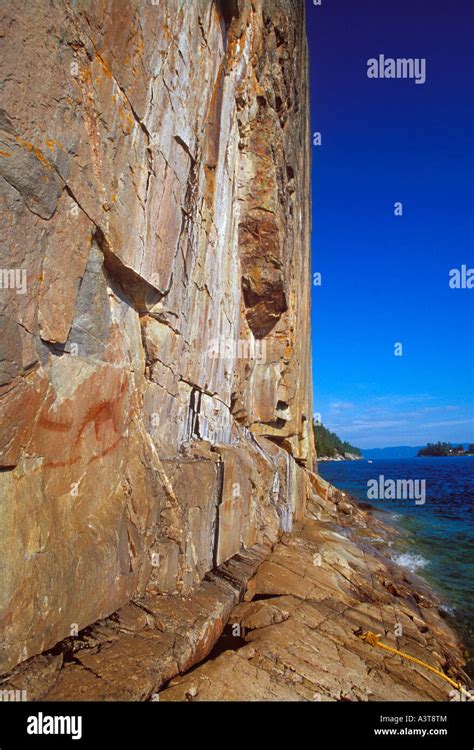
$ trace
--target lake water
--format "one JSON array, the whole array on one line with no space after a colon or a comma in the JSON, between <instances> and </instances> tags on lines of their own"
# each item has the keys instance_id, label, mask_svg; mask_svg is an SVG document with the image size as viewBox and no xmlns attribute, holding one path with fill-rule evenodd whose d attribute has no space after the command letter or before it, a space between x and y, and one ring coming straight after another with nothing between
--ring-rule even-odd
<instances>
[{"instance_id":1,"label":"lake water","mask_svg":"<svg viewBox=\"0 0 474 750\"><path fill-rule=\"evenodd\" d=\"M396 542L388 551L392 558L429 582L444 603L448 618L460 634L470 654L469 673L474 675L474 457L422 457L407 459L374 459L371 464L365 459L358 461L324 462L319 463L319 472L325 479L339 488L372 505L391 514L390 522L405 532L400 542ZM395 480L417 480L426 482L426 498L423 504L407 499L374 499L368 496L368 481L378 480L380 476Z\"/></svg>"}]
</instances>

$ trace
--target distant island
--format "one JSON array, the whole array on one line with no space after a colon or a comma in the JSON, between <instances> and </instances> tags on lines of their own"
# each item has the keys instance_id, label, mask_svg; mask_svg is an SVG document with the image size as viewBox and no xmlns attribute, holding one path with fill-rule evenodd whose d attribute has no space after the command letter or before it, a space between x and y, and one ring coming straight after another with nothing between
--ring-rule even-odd
<instances>
[{"instance_id":1,"label":"distant island","mask_svg":"<svg viewBox=\"0 0 474 750\"><path fill-rule=\"evenodd\" d=\"M361 450L346 441L341 441L339 437L334 433L330 431L320 423L313 422L313 430L318 460L358 460L362 458Z\"/></svg>"},{"instance_id":2,"label":"distant island","mask_svg":"<svg viewBox=\"0 0 474 750\"><path fill-rule=\"evenodd\" d=\"M432 456L436 457L445 456L459 456L474 455L474 444L469 444L466 450L464 445L453 446L451 443L441 442L435 443L428 443L427 446L418 451L417 456Z\"/></svg>"}]
</instances>

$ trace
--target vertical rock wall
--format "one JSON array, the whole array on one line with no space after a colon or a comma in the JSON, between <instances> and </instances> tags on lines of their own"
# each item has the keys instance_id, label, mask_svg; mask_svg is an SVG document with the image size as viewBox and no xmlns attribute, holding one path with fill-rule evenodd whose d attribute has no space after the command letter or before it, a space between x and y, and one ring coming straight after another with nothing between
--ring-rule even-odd
<instances>
[{"instance_id":1,"label":"vertical rock wall","mask_svg":"<svg viewBox=\"0 0 474 750\"><path fill-rule=\"evenodd\" d=\"M310 317L308 71L303 0L37 0L33 3L3 0L0 11L1 76L0 135L0 551L3 577L0 592L0 672L111 612L145 590L166 593L191 591L211 568L257 542L274 542L304 511L312 462L309 327Z\"/></svg>"}]
</instances>

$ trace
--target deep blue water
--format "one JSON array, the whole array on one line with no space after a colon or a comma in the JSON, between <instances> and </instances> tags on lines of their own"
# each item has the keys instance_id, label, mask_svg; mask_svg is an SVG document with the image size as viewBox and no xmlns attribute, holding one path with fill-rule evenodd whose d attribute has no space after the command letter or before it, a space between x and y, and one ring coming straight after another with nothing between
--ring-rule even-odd
<instances>
[{"instance_id":1,"label":"deep blue water","mask_svg":"<svg viewBox=\"0 0 474 750\"><path fill-rule=\"evenodd\" d=\"M451 623L461 635L470 653L469 672L474 672L474 457L423 457L407 459L375 459L370 463L365 459L358 461L320 462L319 470L324 479L362 500L394 515L388 521L405 531L400 541L395 542L387 552L400 563L428 581L444 603ZM387 479L417 479L426 481L426 502L417 506L413 500L380 500L367 498L368 480L377 479L381 474Z\"/></svg>"}]
</instances>

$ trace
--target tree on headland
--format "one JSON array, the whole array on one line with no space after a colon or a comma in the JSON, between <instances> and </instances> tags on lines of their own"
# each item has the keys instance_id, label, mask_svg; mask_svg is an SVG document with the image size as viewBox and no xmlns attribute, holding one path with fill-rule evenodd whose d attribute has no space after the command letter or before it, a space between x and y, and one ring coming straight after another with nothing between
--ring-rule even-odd
<instances>
[{"instance_id":1,"label":"tree on headland","mask_svg":"<svg viewBox=\"0 0 474 750\"><path fill-rule=\"evenodd\" d=\"M313 427L316 450L319 457L324 457L333 458L339 456L343 456L346 454L353 454L361 457L361 451L357 448L346 441L341 441L339 437L321 424L314 422Z\"/></svg>"}]
</instances>

